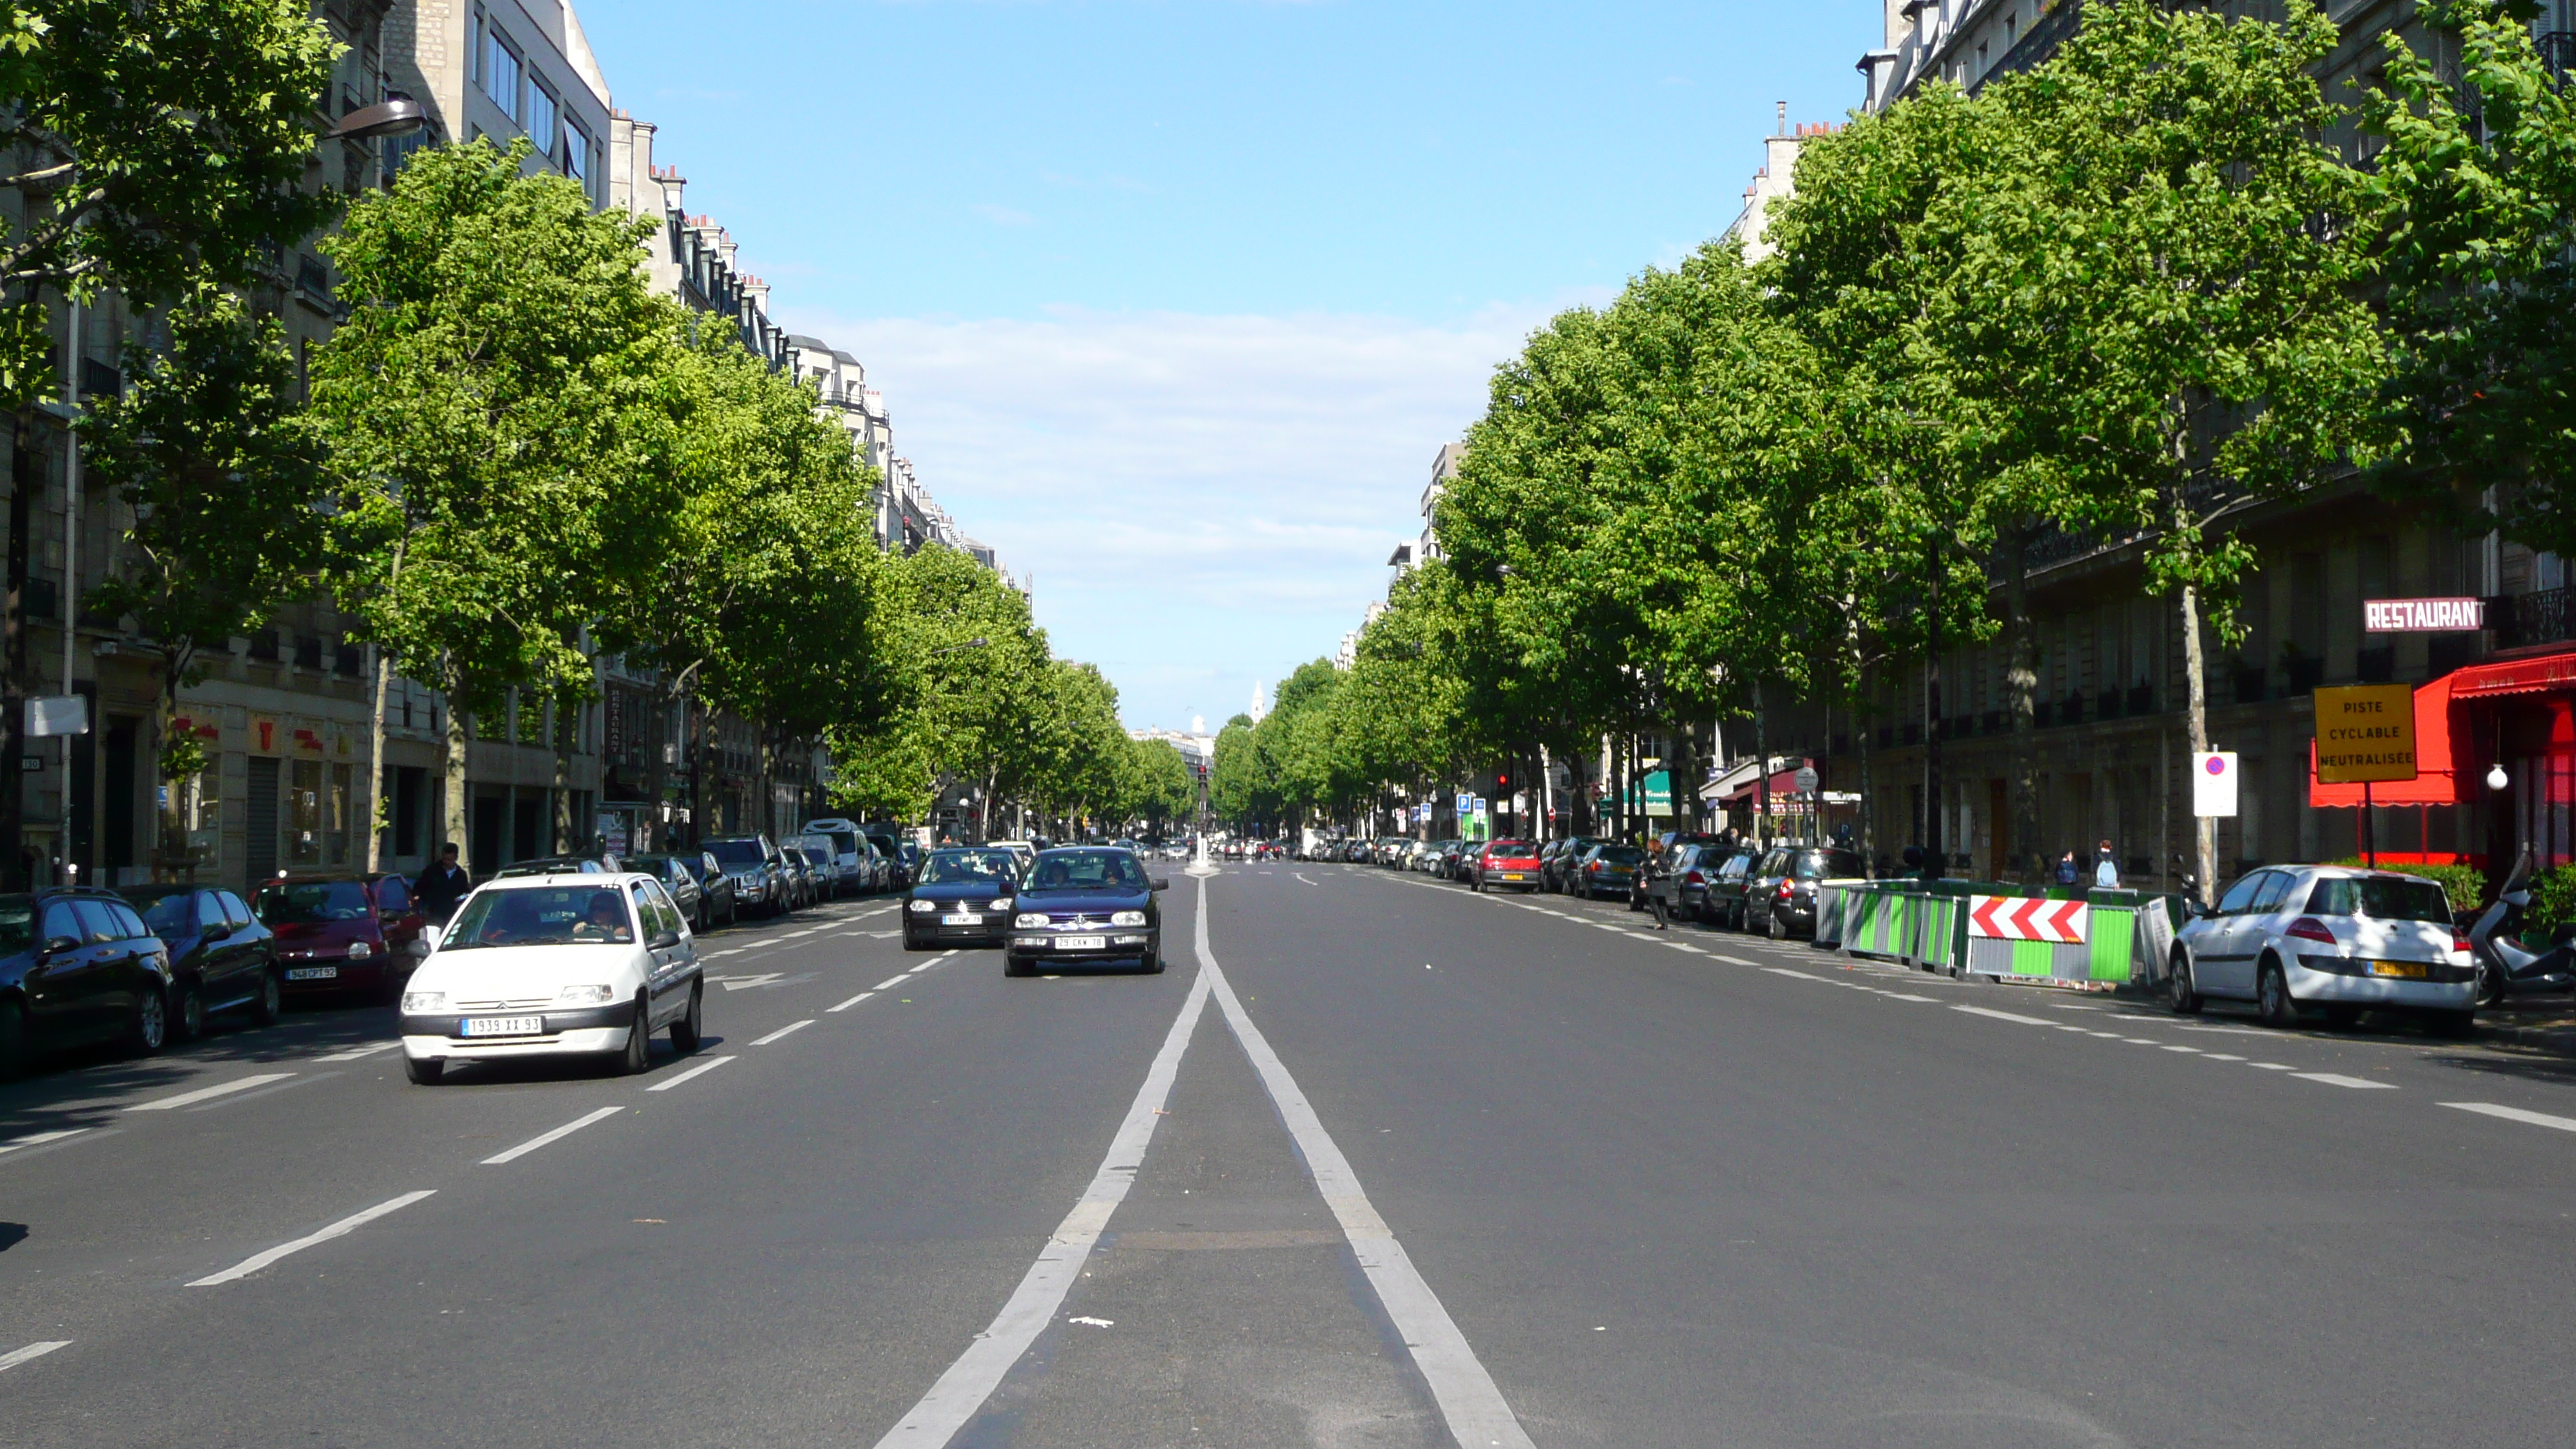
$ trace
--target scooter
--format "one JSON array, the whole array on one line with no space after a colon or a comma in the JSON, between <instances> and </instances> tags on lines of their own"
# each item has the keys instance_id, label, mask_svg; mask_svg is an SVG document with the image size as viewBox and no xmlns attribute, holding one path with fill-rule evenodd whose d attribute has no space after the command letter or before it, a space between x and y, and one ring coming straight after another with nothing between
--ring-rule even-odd
<instances>
[{"instance_id":1,"label":"scooter","mask_svg":"<svg viewBox=\"0 0 2576 1449\"><path fill-rule=\"evenodd\" d=\"M2469 931L2473 957L2478 974L2477 1001L2480 1006L2493 1006L2510 995L2576 991L2576 945L2566 939L2572 932L2563 926L2551 944L2538 950L2524 944L2516 935L2530 902L2529 878L2533 867L2533 854L2526 843L2495 902L2482 913Z\"/></svg>"}]
</instances>

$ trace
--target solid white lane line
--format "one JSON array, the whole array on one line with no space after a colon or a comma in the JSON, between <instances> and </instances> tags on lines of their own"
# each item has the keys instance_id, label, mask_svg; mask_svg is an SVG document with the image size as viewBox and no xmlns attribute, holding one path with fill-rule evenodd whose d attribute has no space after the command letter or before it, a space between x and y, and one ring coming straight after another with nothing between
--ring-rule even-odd
<instances>
[{"instance_id":1,"label":"solid white lane line","mask_svg":"<svg viewBox=\"0 0 2576 1449\"><path fill-rule=\"evenodd\" d=\"M0 1154L11 1152L69 1138L90 1130L86 1128L75 1128L48 1131L28 1135L0 1144Z\"/></svg>"},{"instance_id":2,"label":"solid white lane line","mask_svg":"<svg viewBox=\"0 0 2576 1449\"><path fill-rule=\"evenodd\" d=\"M251 1089L294 1076L293 1071L255 1075L218 1085L134 1105L130 1111L153 1111L173 1109Z\"/></svg>"},{"instance_id":3,"label":"solid white lane line","mask_svg":"<svg viewBox=\"0 0 2576 1449\"><path fill-rule=\"evenodd\" d=\"M813 1023L813 1019L805 1019L793 1023L753 1041L751 1046L761 1046L774 1043Z\"/></svg>"},{"instance_id":4,"label":"solid white lane line","mask_svg":"<svg viewBox=\"0 0 2576 1449\"><path fill-rule=\"evenodd\" d=\"M2368 1080L2335 1073L2293 1073L2294 1078L2352 1089L2396 1089L2395 1084Z\"/></svg>"},{"instance_id":5,"label":"solid white lane line","mask_svg":"<svg viewBox=\"0 0 2576 1449\"><path fill-rule=\"evenodd\" d=\"M186 1286L213 1286L246 1277L296 1252L345 1235L363 1225L435 1194L435 1190L419 1190L395 1198L342 1219L313 1233L258 1253L232 1268L189 1282Z\"/></svg>"},{"instance_id":6,"label":"solid white lane line","mask_svg":"<svg viewBox=\"0 0 2576 1449\"><path fill-rule=\"evenodd\" d=\"M837 1013L848 1009L873 996L877 992L870 990L856 995L827 1009L827 1013Z\"/></svg>"},{"instance_id":7,"label":"solid white lane line","mask_svg":"<svg viewBox=\"0 0 2576 1449\"><path fill-rule=\"evenodd\" d=\"M2022 1024L2048 1026L2057 1025L2044 1019L1976 1006L1954 1004L1951 1009L1983 1017Z\"/></svg>"},{"instance_id":8,"label":"solid white lane line","mask_svg":"<svg viewBox=\"0 0 2576 1449\"><path fill-rule=\"evenodd\" d=\"M339 1062L356 1060L397 1048L401 1045L400 1040L375 1043L314 1058L315 1062Z\"/></svg>"},{"instance_id":9,"label":"solid white lane line","mask_svg":"<svg viewBox=\"0 0 2576 1449\"><path fill-rule=\"evenodd\" d=\"M482 1165L498 1165L507 1163L550 1144L583 1128L625 1110L622 1106L609 1106L594 1111L507 1150L482 1160Z\"/></svg>"},{"instance_id":10,"label":"solid white lane line","mask_svg":"<svg viewBox=\"0 0 2576 1449\"><path fill-rule=\"evenodd\" d=\"M709 1059L692 1066L663 1081L646 1088L647 1091L657 1092L669 1090L732 1060L733 1056L723 1056Z\"/></svg>"},{"instance_id":11,"label":"solid white lane line","mask_svg":"<svg viewBox=\"0 0 2576 1449\"><path fill-rule=\"evenodd\" d=\"M940 1449L973 1416L1056 1313L1107 1222L1132 1185L1187 1046L1209 999L1210 974L1203 971L1195 981L1093 1179L996 1316L903 1418L878 1441L878 1449ZM1199 912L1204 921L1204 884Z\"/></svg>"},{"instance_id":12,"label":"solid white lane line","mask_svg":"<svg viewBox=\"0 0 2576 1449\"><path fill-rule=\"evenodd\" d=\"M2440 1104L2445 1107L2563 1131L2576 1132L2576 1119L2546 1114L2485 1102L2445 1102Z\"/></svg>"},{"instance_id":13,"label":"solid white lane line","mask_svg":"<svg viewBox=\"0 0 2576 1449\"><path fill-rule=\"evenodd\" d=\"M34 1342L4 1354L0 1354L0 1372L10 1369L69 1345L72 1340Z\"/></svg>"},{"instance_id":14,"label":"solid white lane line","mask_svg":"<svg viewBox=\"0 0 2576 1449\"><path fill-rule=\"evenodd\" d=\"M874 991L882 991L890 989L903 983L909 973L907 972L888 979L871 988Z\"/></svg>"},{"instance_id":15,"label":"solid white lane line","mask_svg":"<svg viewBox=\"0 0 2576 1449\"><path fill-rule=\"evenodd\" d=\"M1350 1165L1289 1073L1237 999L1209 947L1205 887L1201 885L1194 935L1201 975L1291 1133L1322 1196L1335 1215L1389 1319L1408 1348L1453 1437L1461 1445L1533 1449L1532 1442L1452 1318L1370 1202Z\"/></svg>"}]
</instances>

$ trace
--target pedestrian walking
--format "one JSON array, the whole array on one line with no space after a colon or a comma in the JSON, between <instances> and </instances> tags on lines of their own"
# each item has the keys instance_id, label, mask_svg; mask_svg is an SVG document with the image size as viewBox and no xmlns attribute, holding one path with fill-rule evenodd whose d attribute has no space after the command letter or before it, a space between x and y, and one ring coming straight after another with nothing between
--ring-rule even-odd
<instances>
[{"instance_id":1,"label":"pedestrian walking","mask_svg":"<svg viewBox=\"0 0 2576 1449\"><path fill-rule=\"evenodd\" d=\"M438 863L424 870L414 885L415 900L425 919L444 926L470 888L470 878L459 863L459 848L453 841L441 845Z\"/></svg>"},{"instance_id":2,"label":"pedestrian walking","mask_svg":"<svg viewBox=\"0 0 2576 1449\"><path fill-rule=\"evenodd\" d=\"M2072 887L2078 884L2080 879L2079 867L2072 848L2063 852L2060 860L2055 867L2055 880L2060 886Z\"/></svg>"},{"instance_id":3,"label":"pedestrian walking","mask_svg":"<svg viewBox=\"0 0 2576 1449\"><path fill-rule=\"evenodd\" d=\"M2121 885L2121 876L2111 841L2104 840L2099 843L2093 883L2098 889L2118 889Z\"/></svg>"}]
</instances>

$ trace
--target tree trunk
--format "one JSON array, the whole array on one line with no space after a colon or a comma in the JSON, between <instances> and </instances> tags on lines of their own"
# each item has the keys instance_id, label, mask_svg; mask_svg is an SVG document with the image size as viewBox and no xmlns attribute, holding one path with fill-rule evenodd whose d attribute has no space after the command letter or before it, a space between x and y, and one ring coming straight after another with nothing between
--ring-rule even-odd
<instances>
[{"instance_id":1,"label":"tree trunk","mask_svg":"<svg viewBox=\"0 0 2576 1449\"><path fill-rule=\"evenodd\" d=\"M2194 755L2208 751L2206 696L2197 589L2187 582L2179 591L2179 609L2185 659L2188 745ZM2217 861L2216 819L2198 816L2195 821L2197 879L2204 899L2215 899Z\"/></svg>"},{"instance_id":2,"label":"tree trunk","mask_svg":"<svg viewBox=\"0 0 2576 1449\"><path fill-rule=\"evenodd\" d=\"M1694 726L1685 720L1675 724L1673 757L1667 760L1668 791L1675 831L1693 831L1699 828L1699 807L1698 784L1700 776Z\"/></svg>"},{"instance_id":3,"label":"tree trunk","mask_svg":"<svg viewBox=\"0 0 2576 1449\"><path fill-rule=\"evenodd\" d=\"M586 850L586 844L575 841L569 784L572 743L578 723L578 705L565 700L559 700L549 706L554 747L553 792L553 826L557 853L570 853Z\"/></svg>"},{"instance_id":4,"label":"tree trunk","mask_svg":"<svg viewBox=\"0 0 2576 1449\"><path fill-rule=\"evenodd\" d=\"M366 871L371 874L382 870L382 838L384 829L382 797L386 727L386 709L391 661L379 646L371 643L367 646L373 685L366 777L364 818L369 828L364 858Z\"/></svg>"},{"instance_id":5,"label":"tree trunk","mask_svg":"<svg viewBox=\"0 0 2576 1449\"><path fill-rule=\"evenodd\" d=\"M444 828L447 840L456 844L460 854L460 864L470 876L477 866L470 837L467 786L468 737L465 713L459 706L461 692L457 675L452 663L446 671L446 723Z\"/></svg>"},{"instance_id":6,"label":"tree trunk","mask_svg":"<svg viewBox=\"0 0 2576 1449\"><path fill-rule=\"evenodd\" d=\"M2010 645L2006 679L2013 736L2011 798L2011 867L2023 881L2041 878L2045 858L2038 853L2040 830L2036 782L2038 756L2035 733L2035 706L2038 672L2035 626L2028 607L2027 570L2028 531L2022 528L2007 537L2006 592Z\"/></svg>"},{"instance_id":7,"label":"tree trunk","mask_svg":"<svg viewBox=\"0 0 2576 1449\"><path fill-rule=\"evenodd\" d=\"M1935 545L1929 560L1927 628L1927 646L1924 667L1925 690L1924 755L1925 783L1924 828L1924 879L1928 882L1939 880L1946 869L1941 749L1941 678L1940 551Z\"/></svg>"},{"instance_id":8,"label":"tree trunk","mask_svg":"<svg viewBox=\"0 0 2576 1449\"><path fill-rule=\"evenodd\" d=\"M1767 717L1762 681L1757 676L1752 683L1754 699L1753 715L1757 789L1756 793L1757 811L1754 834L1756 844L1768 846L1772 810L1770 784L1772 772L1768 750Z\"/></svg>"},{"instance_id":9,"label":"tree trunk","mask_svg":"<svg viewBox=\"0 0 2576 1449\"><path fill-rule=\"evenodd\" d=\"M0 886L12 891L27 891L36 884L23 859L24 760L26 748L24 721L27 686L27 634L24 613L28 588L35 470L29 414L20 413L13 433L6 571L6 608L0 619L0 717L0 805Z\"/></svg>"},{"instance_id":10,"label":"tree trunk","mask_svg":"<svg viewBox=\"0 0 2576 1449\"><path fill-rule=\"evenodd\" d=\"M1868 874L1875 876L1877 857L1875 830L1875 797L1873 772L1874 728L1866 714L1855 709L1854 724L1859 754L1860 795L1858 848ZM1859 671L1861 699L1865 702L1871 699L1870 670L1864 664Z\"/></svg>"}]
</instances>

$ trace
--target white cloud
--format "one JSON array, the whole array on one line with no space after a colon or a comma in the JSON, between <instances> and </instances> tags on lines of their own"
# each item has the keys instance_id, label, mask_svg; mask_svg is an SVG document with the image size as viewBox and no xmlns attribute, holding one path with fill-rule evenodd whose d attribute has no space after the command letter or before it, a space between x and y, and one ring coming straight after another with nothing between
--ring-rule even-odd
<instances>
[{"instance_id":1,"label":"white cloud","mask_svg":"<svg viewBox=\"0 0 2576 1449\"><path fill-rule=\"evenodd\" d=\"M1419 530L1418 501L1437 450L1482 413L1489 375L1554 308L1497 307L1450 326L1355 315L1225 316L1059 309L1037 319L834 318L798 314L791 323L859 356L892 412L897 448L966 531L998 547L1007 568L1035 574L1039 614L1063 655L1097 661L1120 685L1130 724L1182 724L1194 712L1218 721L1247 704L1254 679L1274 681L1298 662L1328 653L1385 586L1389 551Z\"/></svg>"}]
</instances>

